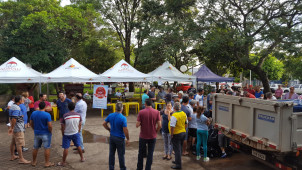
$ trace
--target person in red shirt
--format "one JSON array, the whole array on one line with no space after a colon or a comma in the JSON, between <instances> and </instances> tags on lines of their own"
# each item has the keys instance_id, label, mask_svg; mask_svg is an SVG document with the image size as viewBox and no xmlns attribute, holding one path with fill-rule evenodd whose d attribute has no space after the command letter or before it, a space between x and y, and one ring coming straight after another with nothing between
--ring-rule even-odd
<instances>
[{"instance_id":1,"label":"person in red shirt","mask_svg":"<svg viewBox=\"0 0 302 170\"><path fill-rule=\"evenodd\" d=\"M151 167L153 159L153 154L155 146L157 134L161 128L161 122L160 115L159 111L152 108L152 101L151 99L147 99L146 98L145 103L146 108L140 111L137 118L136 128L141 127L141 129L139 137L139 148L138 157L137 170L143 170L143 160L144 154L146 151L146 146L148 143L148 152L146 165L145 169L147 170L151 170Z\"/></svg>"},{"instance_id":2,"label":"person in red shirt","mask_svg":"<svg viewBox=\"0 0 302 170\"><path fill-rule=\"evenodd\" d=\"M250 94L255 95L255 90L254 90L252 85L249 85L249 88L247 90Z\"/></svg>"},{"instance_id":3,"label":"person in red shirt","mask_svg":"<svg viewBox=\"0 0 302 170\"><path fill-rule=\"evenodd\" d=\"M39 96L39 100L34 103L34 108L35 110L39 110L39 103L43 101L43 103L44 101L46 105L45 110L47 112L51 112L52 110L51 104L47 101L46 102L47 98L47 95L45 94L40 94Z\"/></svg>"},{"instance_id":4,"label":"person in red shirt","mask_svg":"<svg viewBox=\"0 0 302 170\"><path fill-rule=\"evenodd\" d=\"M247 91L244 91L243 95L244 97L253 98L257 98L255 96Z\"/></svg>"}]
</instances>

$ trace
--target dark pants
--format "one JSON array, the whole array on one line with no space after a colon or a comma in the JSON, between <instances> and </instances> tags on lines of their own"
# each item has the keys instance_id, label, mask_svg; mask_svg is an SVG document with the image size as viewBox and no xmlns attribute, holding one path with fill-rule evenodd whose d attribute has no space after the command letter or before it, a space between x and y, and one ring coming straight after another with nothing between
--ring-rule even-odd
<instances>
[{"instance_id":1,"label":"dark pants","mask_svg":"<svg viewBox=\"0 0 302 170\"><path fill-rule=\"evenodd\" d=\"M139 150L138 157L137 170L143 170L143 161L144 153L146 150L146 145L148 145L147 161L146 164L145 170L151 170L151 166L153 161L153 154L155 147L156 142L156 138L154 139L145 139L139 138Z\"/></svg>"},{"instance_id":2,"label":"dark pants","mask_svg":"<svg viewBox=\"0 0 302 170\"><path fill-rule=\"evenodd\" d=\"M114 170L115 160L115 153L117 149L117 151L119 160L120 170L126 170L125 161L124 154L125 156L125 140L123 138L112 136L110 136L110 144L109 161L109 170Z\"/></svg>"},{"instance_id":3,"label":"dark pants","mask_svg":"<svg viewBox=\"0 0 302 170\"><path fill-rule=\"evenodd\" d=\"M9 109L5 109L6 120L6 124L10 123L9 118Z\"/></svg>"},{"instance_id":4,"label":"dark pants","mask_svg":"<svg viewBox=\"0 0 302 170\"><path fill-rule=\"evenodd\" d=\"M178 133L180 134L173 135L173 137L171 141L173 145L173 149L175 153L175 163L177 167L181 168L182 166L181 162L182 150L184 139L185 141L186 133L184 132L182 133Z\"/></svg>"}]
</instances>

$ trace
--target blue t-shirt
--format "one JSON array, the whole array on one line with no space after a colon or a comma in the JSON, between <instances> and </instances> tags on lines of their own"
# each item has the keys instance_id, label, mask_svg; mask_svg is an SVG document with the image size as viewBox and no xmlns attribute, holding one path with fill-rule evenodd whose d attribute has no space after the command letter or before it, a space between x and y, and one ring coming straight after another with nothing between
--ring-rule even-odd
<instances>
[{"instance_id":1,"label":"blue t-shirt","mask_svg":"<svg viewBox=\"0 0 302 170\"><path fill-rule=\"evenodd\" d=\"M263 96L263 92L261 90L258 94L258 92L255 92L255 96L256 98L260 98L261 96L262 94Z\"/></svg>"},{"instance_id":2,"label":"blue t-shirt","mask_svg":"<svg viewBox=\"0 0 302 170\"><path fill-rule=\"evenodd\" d=\"M57 106L59 110L59 118L63 118L63 116L64 114L69 112L68 105L68 104L72 102L70 99L66 98L63 102L59 99L57 101Z\"/></svg>"},{"instance_id":3,"label":"blue t-shirt","mask_svg":"<svg viewBox=\"0 0 302 170\"><path fill-rule=\"evenodd\" d=\"M50 133L48 129L48 122L51 122L51 115L48 113L44 111L34 111L29 119L33 121L34 125L34 131L35 135L39 135L48 134Z\"/></svg>"},{"instance_id":4,"label":"blue t-shirt","mask_svg":"<svg viewBox=\"0 0 302 170\"><path fill-rule=\"evenodd\" d=\"M142 104L145 104L145 100L149 98L149 97L145 92L142 96Z\"/></svg>"},{"instance_id":5,"label":"blue t-shirt","mask_svg":"<svg viewBox=\"0 0 302 170\"><path fill-rule=\"evenodd\" d=\"M114 113L109 114L107 118L106 117L105 121L110 123L111 130L110 131L110 135L117 137L124 138L125 138L125 135L123 129L125 127L127 127L127 121L126 117L121 114L121 113L116 112Z\"/></svg>"},{"instance_id":6,"label":"blue t-shirt","mask_svg":"<svg viewBox=\"0 0 302 170\"><path fill-rule=\"evenodd\" d=\"M208 119L207 117L202 114L199 119L196 115L197 130L206 130L207 132L208 128L208 125L206 124Z\"/></svg>"},{"instance_id":7,"label":"blue t-shirt","mask_svg":"<svg viewBox=\"0 0 302 170\"><path fill-rule=\"evenodd\" d=\"M25 105L26 104L20 104L19 106L21 110L23 116L24 124L27 124L28 122L27 109Z\"/></svg>"}]
</instances>

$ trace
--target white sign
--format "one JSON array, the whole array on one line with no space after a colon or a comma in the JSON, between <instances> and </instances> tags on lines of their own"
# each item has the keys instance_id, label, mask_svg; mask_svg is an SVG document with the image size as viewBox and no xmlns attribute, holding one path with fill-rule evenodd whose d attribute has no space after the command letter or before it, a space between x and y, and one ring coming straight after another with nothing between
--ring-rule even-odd
<instances>
[{"instance_id":1,"label":"white sign","mask_svg":"<svg viewBox=\"0 0 302 170\"><path fill-rule=\"evenodd\" d=\"M107 109L107 105L108 89L108 85L94 85L93 102L93 108Z\"/></svg>"}]
</instances>

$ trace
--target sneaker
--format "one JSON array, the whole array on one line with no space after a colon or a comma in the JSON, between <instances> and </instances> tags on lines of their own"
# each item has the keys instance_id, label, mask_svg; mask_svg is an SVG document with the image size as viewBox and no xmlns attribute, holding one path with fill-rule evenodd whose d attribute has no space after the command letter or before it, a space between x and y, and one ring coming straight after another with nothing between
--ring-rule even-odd
<instances>
[{"instance_id":1,"label":"sneaker","mask_svg":"<svg viewBox=\"0 0 302 170\"><path fill-rule=\"evenodd\" d=\"M25 152L29 150L29 148L27 148L23 147L22 150L22 152Z\"/></svg>"},{"instance_id":2,"label":"sneaker","mask_svg":"<svg viewBox=\"0 0 302 170\"><path fill-rule=\"evenodd\" d=\"M198 156L197 155L196 160L200 160L200 158L202 157Z\"/></svg>"},{"instance_id":3,"label":"sneaker","mask_svg":"<svg viewBox=\"0 0 302 170\"><path fill-rule=\"evenodd\" d=\"M208 162L209 161L209 157L205 157L207 158L204 158L204 162Z\"/></svg>"},{"instance_id":4,"label":"sneaker","mask_svg":"<svg viewBox=\"0 0 302 170\"><path fill-rule=\"evenodd\" d=\"M225 158L227 155L228 154L224 153L223 154L221 157L221 158Z\"/></svg>"}]
</instances>

